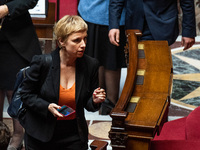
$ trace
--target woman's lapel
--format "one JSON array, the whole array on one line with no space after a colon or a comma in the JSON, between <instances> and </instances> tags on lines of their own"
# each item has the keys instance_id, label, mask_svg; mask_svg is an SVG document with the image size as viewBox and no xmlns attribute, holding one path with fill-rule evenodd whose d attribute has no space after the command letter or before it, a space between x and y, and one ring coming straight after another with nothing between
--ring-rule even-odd
<instances>
[{"instance_id":1,"label":"woman's lapel","mask_svg":"<svg viewBox=\"0 0 200 150\"><path fill-rule=\"evenodd\" d=\"M52 52L52 67L51 69L53 86L55 94L56 94L57 100L59 99L59 95L60 79L60 59L59 52L59 48L56 49L56 50Z\"/></svg>"},{"instance_id":2,"label":"woman's lapel","mask_svg":"<svg viewBox=\"0 0 200 150\"><path fill-rule=\"evenodd\" d=\"M75 80L76 84L76 92L75 90L76 94L76 103L78 103L79 98L81 90L84 90L84 88L82 88L83 84L85 70L85 66L84 64L85 62L83 58L78 58L76 61L76 82Z\"/></svg>"}]
</instances>

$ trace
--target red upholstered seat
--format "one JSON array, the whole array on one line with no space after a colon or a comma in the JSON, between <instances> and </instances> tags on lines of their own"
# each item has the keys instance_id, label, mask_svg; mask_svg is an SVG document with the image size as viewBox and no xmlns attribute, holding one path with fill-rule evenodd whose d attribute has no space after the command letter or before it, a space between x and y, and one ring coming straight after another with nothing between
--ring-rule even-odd
<instances>
[{"instance_id":1,"label":"red upholstered seat","mask_svg":"<svg viewBox=\"0 0 200 150\"><path fill-rule=\"evenodd\" d=\"M184 118L179 119L172 121L168 122L164 124L160 134L159 136L156 135L154 139L155 140L185 140L186 138L185 131L185 127L186 117Z\"/></svg>"},{"instance_id":2,"label":"red upholstered seat","mask_svg":"<svg viewBox=\"0 0 200 150\"><path fill-rule=\"evenodd\" d=\"M155 136L151 143L151 150L196 150L200 149L200 107L198 107L193 111L186 117L179 119L167 122L164 124L161 132L159 136Z\"/></svg>"},{"instance_id":3,"label":"red upholstered seat","mask_svg":"<svg viewBox=\"0 0 200 150\"><path fill-rule=\"evenodd\" d=\"M200 148L200 141L183 140L159 140L161 141L156 141L152 142L151 146L151 150L199 150Z\"/></svg>"},{"instance_id":4,"label":"red upholstered seat","mask_svg":"<svg viewBox=\"0 0 200 150\"><path fill-rule=\"evenodd\" d=\"M186 136L186 140L200 140L200 107L198 107L187 116L185 128Z\"/></svg>"},{"instance_id":5,"label":"red upholstered seat","mask_svg":"<svg viewBox=\"0 0 200 150\"><path fill-rule=\"evenodd\" d=\"M59 5L60 3L59 8L59 18L61 18L66 15L77 15L78 13L77 8L78 4L78 0L59 0ZM53 2L57 4L57 0L48 0L48 2ZM56 20L58 19L56 18L55 18ZM57 12L56 14L57 17ZM57 11L57 9L55 10ZM57 5L56 6L57 8Z\"/></svg>"}]
</instances>

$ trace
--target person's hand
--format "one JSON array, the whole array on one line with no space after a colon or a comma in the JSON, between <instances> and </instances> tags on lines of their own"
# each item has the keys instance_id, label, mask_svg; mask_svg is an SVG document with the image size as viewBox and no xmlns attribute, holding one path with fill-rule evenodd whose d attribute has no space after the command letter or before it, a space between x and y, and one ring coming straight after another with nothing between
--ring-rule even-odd
<instances>
[{"instance_id":1,"label":"person's hand","mask_svg":"<svg viewBox=\"0 0 200 150\"><path fill-rule=\"evenodd\" d=\"M48 110L56 117L62 117L64 116L60 114L60 113L56 110L62 108L58 105L54 103L50 103L48 107Z\"/></svg>"},{"instance_id":2,"label":"person's hand","mask_svg":"<svg viewBox=\"0 0 200 150\"><path fill-rule=\"evenodd\" d=\"M102 103L104 100L105 102L106 94L105 90L99 87L100 88L95 89L93 93L93 101L95 104Z\"/></svg>"},{"instance_id":3,"label":"person's hand","mask_svg":"<svg viewBox=\"0 0 200 150\"><path fill-rule=\"evenodd\" d=\"M195 38L183 37L182 36L181 46L185 47L184 48L183 50L190 49L188 48L192 47L195 42Z\"/></svg>"},{"instance_id":4,"label":"person's hand","mask_svg":"<svg viewBox=\"0 0 200 150\"><path fill-rule=\"evenodd\" d=\"M6 16L9 12L7 5L0 5L0 19Z\"/></svg>"},{"instance_id":5,"label":"person's hand","mask_svg":"<svg viewBox=\"0 0 200 150\"><path fill-rule=\"evenodd\" d=\"M110 41L113 45L119 46L120 36L120 30L118 29L111 29L109 32L108 36Z\"/></svg>"}]
</instances>

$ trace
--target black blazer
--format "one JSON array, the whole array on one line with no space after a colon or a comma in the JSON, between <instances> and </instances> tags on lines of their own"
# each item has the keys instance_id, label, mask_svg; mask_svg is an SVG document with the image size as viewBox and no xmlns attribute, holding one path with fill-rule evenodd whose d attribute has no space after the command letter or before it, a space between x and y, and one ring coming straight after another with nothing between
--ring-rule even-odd
<instances>
[{"instance_id":1,"label":"black blazer","mask_svg":"<svg viewBox=\"0 0 200 150\"><path fill-rule=\"evenodd\" d=\"M33 8L37 4L38 0L0 0L0 5L6 4L8 7L9 11L9 15L5 17L0 34L4 34L9 42L15 49L19 55L20 55L26 60L29 62L31 61L33 55L37 55L41 54L41 50L39 41L29 13L28 10L29 9Z\"/></svg>"},{"instance_id":2,"label":"black blazer","mask_svg":"<svg viewBox=\"0 0 200 150\"><path fill-rule=\"evenodd\" d=\"M26 71L27 79L23 82L21 94L22 96L22 100L26 106L27 110L25 116L22 118L21 123L24 127L27 134L43 142L48 142L52 138L56 122L56 118L48 111L48 106L50 103L54 103L58 104L59 97L60 77L60 64L59 49L57 49L51 53L52 57L52 63L49 69L49 72L45 72L46 76L47 76L42 86L40 86L41 80L40 82L41 76L44 72L44 64L42 60L43 55L35 56L32 61L30 69ZM76 116L78 127L79 134L82 141L85 142L88 140L88 129L84 114L84 107L89 111L95 111L99 109L100 105L98 107L94 106L92 98L92 94L94 89L98 87L98 62L97 60L86 55L82 56L84 57L76 59L76 75L75 79L76 85L75 95L76 105Z\"/></svg>"},{"instance_id":3,"label":"black blazer","mask_svg":"<svg viewBox=\"0 0 200 150\"><path fill-rule=\"evenodd\" d=\"M155 40L167 40L169 44L170 45L174 43L176 39L179 34L178 15L177 0L110 0L109 15L109 27L110 29L115 28L119 28L119 24L120 16L123 8L124 6L126 10L126 14L125 25L126 29L138 29L142 31L145 17L147 22L147 23L152 34ZM196 35L195 11L194 6L194 0L180 0L180 5L183 12L182 29L182 36L185 37L195 37Z\"/></svg>"}]
</instances>

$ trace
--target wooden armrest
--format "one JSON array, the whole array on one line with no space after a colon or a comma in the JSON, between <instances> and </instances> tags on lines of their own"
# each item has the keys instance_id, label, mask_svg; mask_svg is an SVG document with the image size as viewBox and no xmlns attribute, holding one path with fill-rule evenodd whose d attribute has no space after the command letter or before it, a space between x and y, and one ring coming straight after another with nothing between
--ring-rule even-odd
<instances>
[{"instance_id":1,"label":"wooden armrest","mask_svg":"<svg viewBox=\"0 0 200 150\"><path fill-rule=\"evenodd\" d=\"M90 148L93 150L107 150L107 148L108 142L96 140L95 140L90 144Z\"/></svg>"}]
</instances>

